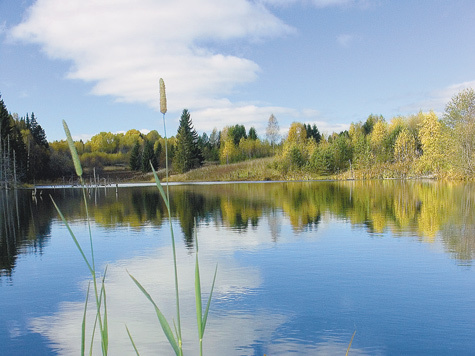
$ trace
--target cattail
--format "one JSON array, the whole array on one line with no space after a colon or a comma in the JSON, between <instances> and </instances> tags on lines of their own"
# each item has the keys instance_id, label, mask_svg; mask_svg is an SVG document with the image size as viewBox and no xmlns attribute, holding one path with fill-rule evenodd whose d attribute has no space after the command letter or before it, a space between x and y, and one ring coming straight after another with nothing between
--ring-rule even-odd
<instances>
[{"instance_id":1,"label":"cattail","mask_svg":"<svg viewBox=\"0 0 475 356\"><path fill-rule=\"evenodd\" d=\"M63 125L67 140L71 153L76 172L79 177L81 177L83 172L82 171L82 166L81 166L79 157L70 132L66 122L63 119Z\"/></svg>"},{"instance_id":2,"label":"cattail","mask_svg":"<svg viewBox=\"0 0 475 356\"><path fill-rule=\"evenodd\" d=\"M161 77L159 81L160 91L160 111L163 115L164 114L167 112L167 106L166 97L164 80Z\"/></svg>"}]
</instances>

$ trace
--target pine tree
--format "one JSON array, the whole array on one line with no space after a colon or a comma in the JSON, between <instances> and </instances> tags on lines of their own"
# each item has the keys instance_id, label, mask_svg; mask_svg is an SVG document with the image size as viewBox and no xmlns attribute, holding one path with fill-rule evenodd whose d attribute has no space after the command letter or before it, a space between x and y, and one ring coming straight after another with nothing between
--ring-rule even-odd
<instances>
[{"instance_id":1,"label":"pine tree","mask_svg":"<svg viewBox=\"0 0 475 356\"><path fill-rule=\"evenodd\" d=\"M187 109L184 109L181 117L176 139L176 150L174 155L173 166L177 172L182 173L194 168L201 166L203 158L198 142L199 137L196 131L193 127L190 115Z\"/></svg>"}]
</instances>

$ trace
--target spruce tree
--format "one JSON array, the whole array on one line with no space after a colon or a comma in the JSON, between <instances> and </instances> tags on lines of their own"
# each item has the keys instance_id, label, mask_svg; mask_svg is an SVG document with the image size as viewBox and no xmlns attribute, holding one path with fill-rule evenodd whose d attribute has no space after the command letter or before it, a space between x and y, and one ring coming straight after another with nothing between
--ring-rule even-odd
<instances>
[{"instance_id":1,"label":"spruce tree","mask_svg":"<svg viewBox=\"0 0 475 356\"><path fill-rule=\"evenodd\" d=\"M141 169L141 162L140 145L138 141L137 140L131 152L129 163L131 170L137 171Z\"/></svg>"},{"instance_id":2,"label":"spruce tree","mask_svg":"<svg viewBox=\"0 0 475 356\"><path fill-rule=\"evenodd\" d=\"M201 166L203 158L198 142L199 137L196 131L193 127L190 115L187 109L184 109L181 117L176 139L176 149L174 157L173 166L177 172L182 173L194 168Z\"/></svg>"},{"instance_id":3,"label":"spruce tree","mask_svg":"<svg viewBox=\"0 0 475 356\"><path fill-rule=\"evenodd\" d=\"M150 163L154 160L154 158L153 143L148 140L144 140L144 146L142 156L141 168L142 172L148 172L152 171ZM156 168L155 164L153 168Z\"/></svg>"}]
</instances>

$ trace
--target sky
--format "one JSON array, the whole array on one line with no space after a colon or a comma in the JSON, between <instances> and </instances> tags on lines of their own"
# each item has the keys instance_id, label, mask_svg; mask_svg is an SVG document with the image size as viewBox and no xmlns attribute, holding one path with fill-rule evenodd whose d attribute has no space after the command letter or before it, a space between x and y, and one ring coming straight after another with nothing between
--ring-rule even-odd
<instances>
[{"instance_id":1,"label":"sky","mask_svg":"<svg viewBox=\"0 0 475 356\"><path fill-rule=\"evenodd\" d=\"M462 89L475 86L475 0L465 0L130 0L0 0L0 93L8 110L21 116L34 112L49 141L65 139L61 120L66 120L74 138L86 140L100 132L124 132L131 129L164 131L162 117L159 111L159 78L163 78L167 89L168 112L165 116L168 136L175 135L183 109L188 109L195 128L200 134L240 123L248 129L254 125L260 138L265 138L265 130L271 113L275 116L284 135L293 121L316 124L321 132L329 134L347 129L352 122L365 121L370 114L383 115L387 121L396 116L404 116L432 110L441 116L449 100Z\"/></svg>"}]
</instances>

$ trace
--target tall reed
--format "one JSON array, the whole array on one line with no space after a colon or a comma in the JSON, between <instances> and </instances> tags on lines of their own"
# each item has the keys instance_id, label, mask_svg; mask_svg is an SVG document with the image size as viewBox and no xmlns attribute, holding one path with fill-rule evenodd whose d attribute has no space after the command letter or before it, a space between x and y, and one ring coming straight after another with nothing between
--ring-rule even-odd
<instances>
[{"instance_id":1,"label":"tall reed","mask_svg":"<svg viewBox=\"0 0 475 356\"><path fill-rule=\"evenodd\" d=\"M99 331L101 338L101 348L103 356L108 354L108 330L107 313L106 292L104 283L107 270L107 266L101 279L100 290L98 286L98 277L95 264L93 241L92 236L85 184L82 175L83 171L80 163L79 156L76 149L69 129L66 122L63 119L63 125L69 147L72 157L76 173L78 175L81 185L85 207L86 215L86 220L88 227L90 250L90 257L88 258L79 242L64 216L52 197L50 197L60 217L67 229L87 266L92 278L96 307L96 315L90 341L89 355L92 355L95 333L98 322L99 325ZM86 315L90 286L89 284L86 299L82 322L81 345L81 356L85 355L86 343Z\"/></svg>"},{"instance_id":2,"label":"tall reed","mask_svg":"<svg viewBox=\"0 0 475 356\"><path fill-rule=\"evenodd\" d=\"M173 321L175 332L173 332L169 323L151 296L135 277L129 274L133 281L153 306L162 329L176 355L183 356L183 342L181 329L179 288L175 238L172 223L172 216L170 206L169 184L168 183L169 178L168 155L168 141L166 131L166 124L165 115L167 111L167 107L165 87L164 81L161 77L159 81L160 95L160 111L163 117L165 144L166 166L166 193L152 164L151 166L157 187L165 203L167 210L171 237L174 268L176 315L176 323ZM196 220L195 223L195 240L196 250L195 273L195 292L198 335L199 339L200 355L204 354L203 353L202 343L208 315L211 300L217 273L217 265L215 272L212 285L204 315L202 308L202 300L198 256L198 243L196 233ZM129 336L137 355L139 354L132 337L127 328Z\"/></svg>"}]
</instances>

